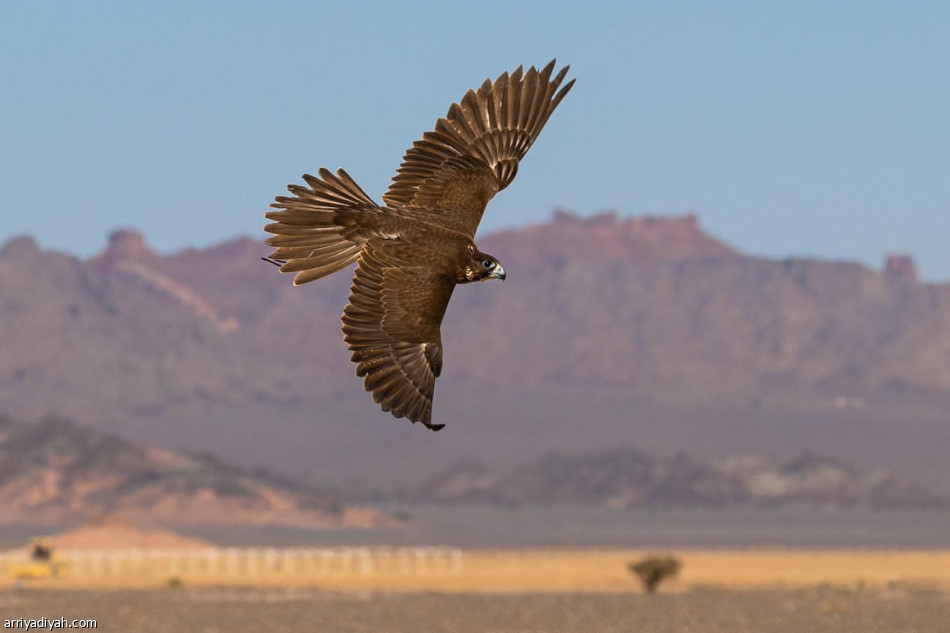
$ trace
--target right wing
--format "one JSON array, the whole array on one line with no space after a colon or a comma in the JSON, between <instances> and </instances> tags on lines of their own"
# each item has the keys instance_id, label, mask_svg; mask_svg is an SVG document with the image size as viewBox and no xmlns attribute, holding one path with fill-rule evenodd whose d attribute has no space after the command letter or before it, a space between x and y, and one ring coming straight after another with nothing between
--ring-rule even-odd
<instances>
[{"instance_id":1,"label":"right wing","mask_svg":"<svg viewBox=\"0 0 950 633\"><path fill-rule=\"evenodd\" d=\"M434 431L444 426L430 423L435 381L442 369L442 348L440 326L455 285L454 280L431 266L432 260L420 265L400 256L401 246L381 240L371 240L364 249L359 261L349 299L342 318L344 338L352 352L352 360L357 363L357 375L364 378L364 385L384 411L389 411L396 417L407 417L413 422L420 422Z\"/></svg>"}]
</instances>

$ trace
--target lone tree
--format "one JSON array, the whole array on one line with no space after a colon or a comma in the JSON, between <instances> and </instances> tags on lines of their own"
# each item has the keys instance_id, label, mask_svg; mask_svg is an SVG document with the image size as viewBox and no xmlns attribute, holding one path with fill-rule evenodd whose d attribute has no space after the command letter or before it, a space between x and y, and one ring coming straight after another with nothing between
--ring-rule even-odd
<instances>
[{"instance_id":1,"label":"lone tree","mask_svg":"<svg viewBox=\"0 0 950 633\"><path fill-rule=\"evenodd\" d=\"M680 572L681 564L677 558L651 556L629 564L628 569L639 578L646 593L654 593L665 579L674 577Z\"/></svg>"}]
</instances>

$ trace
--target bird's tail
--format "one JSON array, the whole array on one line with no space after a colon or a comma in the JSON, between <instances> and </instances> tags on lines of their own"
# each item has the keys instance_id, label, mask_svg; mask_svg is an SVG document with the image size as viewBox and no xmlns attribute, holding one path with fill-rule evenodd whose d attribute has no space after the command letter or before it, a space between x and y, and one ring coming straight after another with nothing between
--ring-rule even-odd
<instances>
[{"instance_id":1,"label":"bird's tail","mask_svg":"<svg viewBox=\"0 0 950 633\"><path fill-rule=\"evenodd\" d=\"M321 167L318 177L303 175L308 186L290 185L287 189L294 195L290 197L279 196L270 206L279 210L266 213L265 218L275 221L265 226L263 230L273 234L266 242L275 248L269 259L280 264L280 272L297 272L294 284L299 285L327 276L348 266L358 259L367 238L360 231L359 215L369 213L379 213L379 207L352 179L344 170L340 169L335 174Z\"/></svg>"}]
</instances>

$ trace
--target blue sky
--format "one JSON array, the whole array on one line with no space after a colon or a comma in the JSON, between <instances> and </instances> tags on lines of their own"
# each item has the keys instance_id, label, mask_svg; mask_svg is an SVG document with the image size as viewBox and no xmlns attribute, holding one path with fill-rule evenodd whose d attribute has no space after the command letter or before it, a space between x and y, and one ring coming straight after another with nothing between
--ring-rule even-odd
<instances>
[{"instance_id":1,"label":"blue sky","mask_svg":"<svg viewBox=\"0 0 950 633\"><path fill-rule=\"evenodd\" d=\"M9 2L0 3L0 242L23 232L35 235L43 245L87 256L99 250L114 227L137 227L159 251L207 245L242 234L259 235L265 206L303 173L342 165L378 200L408 146L472 86L520 64L570 63L578 83L548 124L511 187L493 200L481 231L545 220L556 206L585 215L609 209L630 215L697 212L708 230L746 251L763 255L858 259L878 268L889 251L912 252L927 279L950 280L947 222L950 199L950 2L803 1L637 2L320 3L308 2Z\"/></svg>"}]
</instances>

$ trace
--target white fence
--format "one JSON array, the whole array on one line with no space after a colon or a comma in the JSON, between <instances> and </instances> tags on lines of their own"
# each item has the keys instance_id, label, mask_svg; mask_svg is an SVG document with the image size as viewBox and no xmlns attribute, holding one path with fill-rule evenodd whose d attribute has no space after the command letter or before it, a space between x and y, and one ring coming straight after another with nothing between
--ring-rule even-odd
<instances>
[{"instance_id":1,"label":"white fence","mask_svg":"<svg viewBox=\"0 0 950 633\"><path fill-rule=\"evenodd\" d=\"M110 577L177 577L189 579L286 577L308 575L317 580L322 576L392 574L419 575L448 575L460 572L463 565L463 550L446 547L336 547L332 548L244 548L161 550L62 550L56 552L55 563L62 575L74 579L106 579ZM32 562L26 550L0 552L0 572L8 578Z\"/></svg>"}]
</instances>

